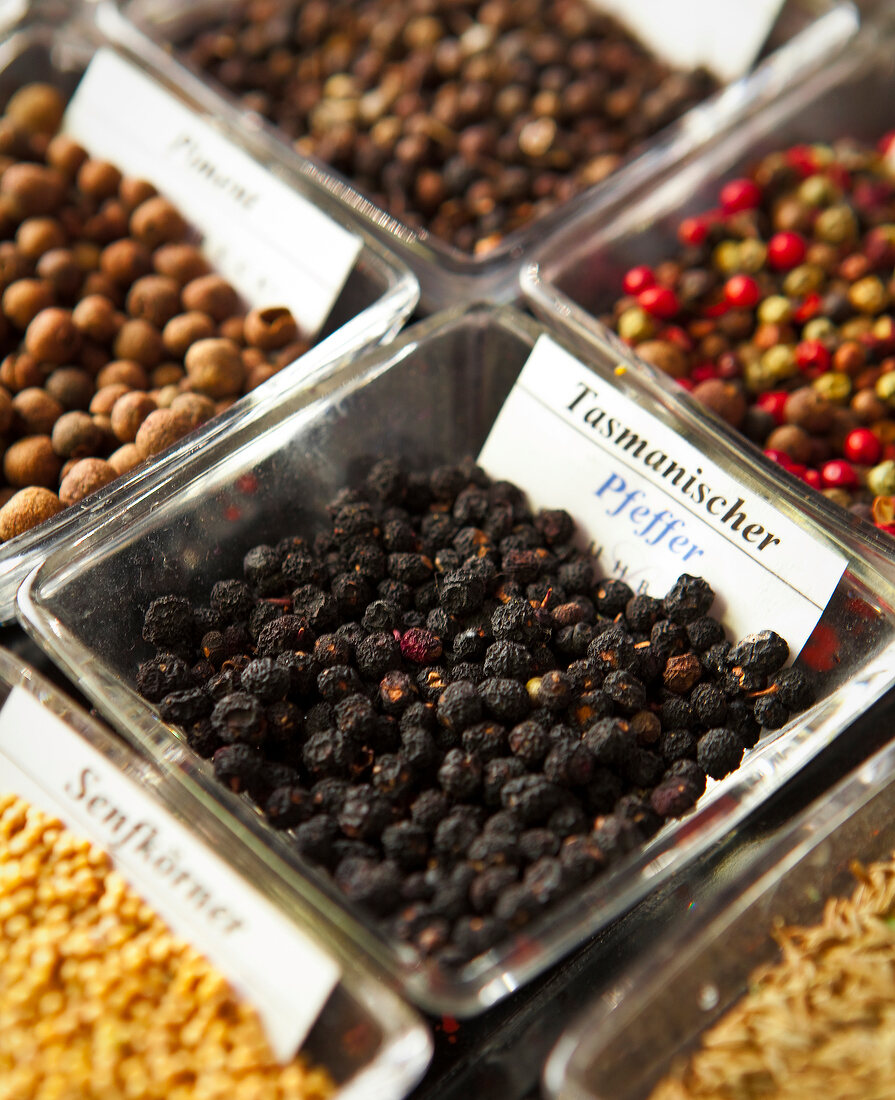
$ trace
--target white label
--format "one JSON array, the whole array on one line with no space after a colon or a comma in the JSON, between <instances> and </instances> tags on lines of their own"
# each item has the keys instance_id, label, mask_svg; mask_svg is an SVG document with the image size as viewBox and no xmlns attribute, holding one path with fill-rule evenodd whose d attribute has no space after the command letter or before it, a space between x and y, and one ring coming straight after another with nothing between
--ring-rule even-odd
<instances>
[{"instance_id":1,"label":"white label","mask_svg":"<svg viewBox=\"0 0 895 1100\"><path fill-rule=\"evenodd\" d=\"M612 14L656 54L675 66L690 69L703 65L725 81L737 79L749 70L777 19L784 0L599 0L599 7Z\"/></svg>"},{"instance_id":2,"label":"white label","mask_svg":"<svg viewBox=\"0 0 895 1100\"><path fill-rule=\"evenodd\" d=\"M155 909L175 933L206 955L258 1012L275 1056L284 1063L293 1059L340 977L338 965L185 827L21 687L15 687L0 713L0 790L16 792L107 852L124 878Z\"/></svg>"},{"instance_id":3,"label":"white label","mask_svg":"<svg viewBox=\"0 0 895 1100\"><path fill-rule=\"evenodd\" d=\"M251 306L288 306L305 335L314 336L324 323L357 258L362 242L226 139L163 88L105 47L94 56L64 114L63 129L96 157L110 160L125 174L150 180L203 236L203 251L218 272L234 284Z\"/></svg>"},{"instance_id":4,"label":"white label","mask_svg":"<svg viewBox=\"0 0 895 1100\"><path fill-rule=\"evenodd\" d=\"M687 441L606 382L546 336L541 336L500 412L478 459L491 476L513 481L526 490L532 507L565 508L590 540L604 573L623 579L634 589L662 597L682 572L704 577L719 595L714 608L737 638L760 629L773 629L786 638L794 655L804 645L833 593L847 562L842 556L818 542L769 503L742 486Z\"/></svg>"}]
</instances>

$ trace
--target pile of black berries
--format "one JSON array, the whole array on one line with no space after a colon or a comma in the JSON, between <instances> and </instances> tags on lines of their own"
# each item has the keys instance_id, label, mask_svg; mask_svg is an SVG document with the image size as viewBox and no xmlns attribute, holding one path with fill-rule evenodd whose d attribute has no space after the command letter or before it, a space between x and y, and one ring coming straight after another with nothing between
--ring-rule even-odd
<instances>
[{"instance_id":1,"label":"pile of black berries","mask_svg":"<svg viewBox=\"0 0 895 1100\"><path fill-rule=\"evenodd\" d=\"M574 547L572 518L558 510L532 514L520 489L505 481L493 481L471 461L422 473L383 459L360 488L343 490L329 506L330 528L309 539L291 537L247 552L241 577L218 581L203 607L175 595L158 598L147 608L142 636L159 651L137 670L137 687L213 766L219 781L246 795L391 936L446 965L458 966L522 926L693 806L707 783L734 770L763 727L777 728L813 700L813 690L800 670L784 667L788 644L772 631L759 632L732 646L708 612L715 596L705 580L683 574L663 599L635 593L621 580L600 579L596 561Z\"/></svg>"}]
</instances>

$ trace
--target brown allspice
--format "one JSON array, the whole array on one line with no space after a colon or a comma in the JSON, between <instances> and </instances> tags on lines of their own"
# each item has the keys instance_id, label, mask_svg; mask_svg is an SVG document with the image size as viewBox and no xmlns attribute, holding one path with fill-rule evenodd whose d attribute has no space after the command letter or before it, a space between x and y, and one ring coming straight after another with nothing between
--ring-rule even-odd
<instances>
[{"instance_id":1,"label":"brown allspice","mask_svg":"<svg viewBox=\"0 0 895 1100\"><path fill-rule=\"evenodd\" d=\"M26 130L42 134L51 135L58 130L65 109L65 101L60 91L51 84L43 82L33 82L18 88L8 100L5 110L6 118Z\"/></svg>"},{"instance_id":2,"label":"brown allspice","mask_svg":"<svg viewBox=\"0 0 895 1100\"><path fill-rule=\"evenodd\" d=\"M107 461L119 476L136 467L143 459L138 449L134 443L126 443L111 453Z\"/></svg>"},{"instance_id":3,"label":"brown allspice","mask_svg":"<svg viewBox=\"0 0 895 1100\"><path fill-rule=\"evenodd\" d=\"M45 251L40 257L36 266L36 275L48 283L58 302L63 303L75 302L84 280L85 274L73 250L67 247L59 247Z\"/></svg>"},{"instance_id":4,"label":"brown allspice","mask_svg":"<svg viewBox=\"0 0 895 1100\"><path fill-rule=\"evenodd\" d=\"M181 438L190 430L189 418L184 414L176 412L169 408L161 408L149 414L141 425L134 442L142 458L146 458L156 455Z\"/></svg>"},{"instance_id":5,"label":"brown allspice","mask_svg":"<svg viewBox=\"0 0 895 1100\"><path fill-rule=\"evenodd\" d=\"M21 162L9 166L0 178L0 192L14 200L24 217L51 213L58 207L64 196L66 185L65 177L54 168L28 162Z\"/></svg>"},{"instance_id":6,"label":"brown allspice","mask_svg":"<svg viewBox=\"0 0 895 1100\"><path fill-rule=\"evenodd\" d=\"M153 274L149 274L133 282L126 299L126 309L131 318L142 318L158 329L163 329L169 321L179 313L181 308L180 293L180 286L172 277Z\"/></svg>"},{"instance_id":7,"label":"brown allspice","mask_svg":"<svg viewBox=\"0 0 895 1100\"><path fill-rule=\"evenodd\" d=\"M83 335L99 342L106 342L111 340L119 330L124 319L107 296L99 294L90 294L82 298L72 309L72 321Z\"/></svg>"},{"instance_id":8,"label":"brown allspice","mask_svg":"<svg viewBox=\"0 0 895 1100\"><path fill-rule=\"evenodd\" d=\"M131 235L152 251L162 245L181 241L188 231L187 222L169 199L157 195L147 199L137 207L131 216L129 226Z\"/></svg>"},{"instance_id":9,"label":"brown allspice","mask_svg":"<svg viewBox=\"0 0 895 1100\"><path fill-rule=\"evenodd\" d=\"M14 421L14 408L12 396L6 388L0 385L0 436L9 431Z\"/></svg>"},{"instance_id":10,"label":"brown allspice","mask_svg":"<svg viewBox=\"0 0 895 1100\"><path fill-rule=\"evenodd\" d=\"M161 363L151 371L149 376L151 389L179 383L185 376L184 368L178 363L172 361Z\"/></svg>"},{"instance_id":11,"label":"brown allspice","mask_svg":"<svg viewBox=\"0 0 895 1100\"><path fill-rule=\"evenodd\" d=\"M3 458L3 474L8 483L17 488L23 488L34 485L54 489L58 483L58 478L62 465L62 460L55 454L49 434L26 436L14 442L7 449Z\"/></svg>"},{"instance_id":12,"label":"brown allspice","mask_svg":"<svg viewBox=\"0 0 895 1100\"><path fill-rule=\"evenodd\" d=\"M24 331L40 311L54 305L54 292L51 284L45 279L29 277L15 280L6 287L0 300L0 307L3 313L17 328Z\"/></svg>"},{"instance_id":13,"label":"brown allspice","mask_svg":"<svg viewBox=\"0 0 895 1100\"><path fill-rule=\"evenodd\" d=\"M209 338L195 343L188 350L184 360L190 387L194 390L213 398L225 398L239 393L245 378L245 370L238 345L224 338Z\"/></svg>"},{"instance_id":14,"label":"brown allspice","mask_svg":"<svg viewBox=\"0 0 895 1100\"><path fill-rule=\"evenodd\" d=\"M140 318L128 318L122 325L113 343L113 352L117 358L134 360L147 369L155 367L164 358L164 348L160 331L149 322Z\"/></svg>"},{"instance_id":15,"label":"brown allspice","mask_svg":"<svg viewBox=\"0 0 895 1100\"><path fill-rule=\"evenodd\" d=\"M271 307L251 309L246 315L244 322L244 337L246 343L265 351L279 349L296 340L299 334L298 327L290 310L283 306L271 306Z\"/></svg>"},{"instance_id":16,"label":"brown allspice","mask_svg":"<svg viewBox=\"0 0 895 1100\"><path fill-rule=\"evenodd\" d=\"M81 458L96 454L104 440L104 433L87 412L79 410L72 410L61 415L54 425L51 435L53 448L57 455L64 459Z\"/></svg>"},{"instance_id":17,"label":"brown allspice","mask_svg":"<svg viewBox=\"0 0 895 1100\"><path fill-rule=\"evenodd\" d=\"M0 540L6 541L20 535L62 511L63 506L56 493L44 487L32 485L15 492L0 508Z\"/></svg>"},{"instance_id":18,"label":"brown allspice","mask_svg":"<svg viewBox=\"0 0 895 1100\"><path fill-rule=\"evenodd\" d=\"M142 204L157 195L157 188L150 181L137 177L123 177L119 185L118 196L121 202L131 213Z\"/></svg>"},{"instance_id":19,"label":"brown allspice","mask_svg":"<svg viewBox=\"0 0 895 1100\"><path fill-rule=\"evenodd\" d=\"M105 460L94 457L83 458L72 466L60 484L59 497L62 504L67 507L81 500L93 492L111 483L118 475L115 469Z\"/></svg>"},{"instance_id":20,"label":"brown allspice","mask_svg":"<svg viewBox=\"0 0 895 1100\"><path fill-rule=\"evenodd\" d=\"M12 399L11 404L15 414L14 426L18 435L46 435L50 434L56 421L64 414L65 408L60 401L40 387L32 386L19 391Z\"/></svg>"},{"instance_id":21,"label":"brown allspice","mask_svg":"<svg viewBox=\"0 0 895 1100\"><path fill-rule=\"evenodd\" d=\"M123 385L132 390L145 390L149 388L149 379L146 369L136 361L129 359L115 359L106 364L96 375L96 385L98 390L103 389L111 385Z\"/></svg>"},{"instance_id":22,"label":"brown allspice","mask_svg":"<svg viewBox=\"0 0 895 1100\"><path fill-rule=\"evenodd\" d=\"M196 246L182 242L162 245L152 253L153 268L158 274L170 276L183 286L210 273L211 266Z\"/></svg>"},{"instance_id":23,"label":"brown allspice","mask_svg":"<svg viewBox=\"0 0 895 1100\"><path fill-rule=\"evenodd\" d=\"M78 189L91 198L98 200L109 199L117 194L122 178L122 174L118 168L108 161L98 158L89 157L79 168L76 178Z\"/></svg>"},{"instance_id":24,"label":"brown allspice","mask_svg":"<svg viewBox=\"0 0 895 1100\"><path fill-rule=\"evenodd\" d=\"M155 411L157 407L155 400L148 394L140 391L133 391L120 397L111 410L110 417L111 429L116 439L120 443L133 442L141 425L149 414Z\"/></svg>"},{"instance_id":25,"label":"brown allspice","mask_svg":"<svg viewBox=\"0 0 895 1100\"><path fill-rule=\"evenodd\" d=\"M115 382L98 387L89 404L88 411L93 415L109 415L117 400L126 393L130 392L130 387L124 382Z\"/></svg>"},{"instance_id":26,"label":"brown allspice","mask_svg":"<svg viewBox=\"0 0 895 1100\"><path fill-rule=\"evenodd\" d=\"M216 334L216 324L208 314L197 311L189 311L172 317L165 325L162 331L162 338L165 349L172 356L182 358L192 344L199 340L211 337Z\"/></svg>"},{"instance_id":27,"label":"brown allspice","mask_svg":"<svg viewBox=\"0 0 895 1100\"><path fill-rule=\"evenodd\" d=\"M47 163L56 169L69 180L73 180L81 166L87 160L88 154L82 145L66 134L55 134L51 139L47 147L46 156Z\"/></svg>"},{"instance_id":28,"label":"brown allspice","mask_svg":"<svg viewBox=\"0 0 895 1100\"><path fill-rule=\"evenodd\" d=\"M240 297L229 282L218 275L208 274L191 280L183 288L182 299L185 310L196 310L206 313L219 323L239 312L240 308Z\"/></svg>"},{"instance_id":29,"label":"brown allspice","mask_svg":"<svg viewBox=\"0 0 895 1100\"><path fill-rule=\"evenodd\" d=\"M49 307L39 312L29 324L25 333L25 349L37 359L54 364L72 363L77 355L81 341L81 334L72 319L71 311L57 307Z\"/></svg>"},{"instance_id":30,"label":"brown allspice","mask_svg":"<svg viewBox=\"0 0 895 1100\"><path fill-rule=\"evenodd\" d=\"M58 219L47 216L32 216L21 222L16 231L15 240L20 252L29 260L36 261L47 252L64 247L69 239Z\"/></svg>"},{"instance_id":31,"label":"brown allspice","mask_svg":"<svg viewBox=\"0 0 895 1100\"><path fill-rule=\"evenodd\" d=\"M186 392L177 395L171 403L170 407L173 412L184 415L188 419L191 430L201 425L215 415L215 402L210 398L200 393Z\"/></svg>"},{"instance_id":32,"label":"brown allspice","mask_svg":"<svg viewBox=\"0 0 895 1100\"><path fill-rule=\"evenodd\" d=\"M95 386L93 377L89 372L77 367L58 367L49 376L44 384L45 392L56 399L66 409L87 409L95 393Z\"/></svg>"},{"instance_id":33,"label":"brown allspice","mask_svg":"<svg viewBox=\"0 0 895 1100\"><path fill-rule=\"evenodd\" d=\"M100 271L120 286L129 287L135 280L152 271L152 255L142 244L130 238L123 238L107 245L100 254Z\"/></svg>"}]
</instances>

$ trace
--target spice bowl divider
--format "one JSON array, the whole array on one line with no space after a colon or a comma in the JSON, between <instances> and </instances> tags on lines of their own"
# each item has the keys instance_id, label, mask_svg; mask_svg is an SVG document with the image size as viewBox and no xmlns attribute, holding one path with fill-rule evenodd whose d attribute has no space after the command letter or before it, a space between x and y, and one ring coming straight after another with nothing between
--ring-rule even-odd
<instances>
[{"instance_id":1,"label":"spice bowl divider","mask_svg":"<svg viewBox=\"0 0 895 1100\"><path fill-rule=\"evenodd\" d=\"M141 39L116 12L107 12L101 27L92 4L57 5L37 3L23 13L11 12L8 23L0 23L0 101L5 103L16 89L27 82L46 81L71 96L96 52L105 49L165 90L198 121L208 123L238 151L245 151L269 171L272 167L256 149L246 149L245 130L238 120L217 118L213 101L211 105L185 88L162 51L149 49L152 59L145 58ZM343 353L358 352L393 337L417 303L418 285L410 271L311 180L281 169L272 173L331 220L361 240L359 254L311 350L276 375L271 388L298 384ZM14 620L14 592L26 572L45 555L58 538L77 529L94 507L103 508L102 494L93 495L34 529L0 545L0 623ZM172 453L180 454L202 446L204 440L260 398L257 389L198 431L173 446ZM147 476L143 466L123 477L132 483ZM249 296L256 292L234 278L235 289ZM248 306L272 303L250 301ZM289 227L280 227L285 239Z\"/></svg>"},{"instance_id":2,"label":"spice bowl divider","mask_svg":"<svg viewBox=\"0 0 895 1100\"><path fill-rule=\"evenodd\" d=\"M323 923L313 910L294 909L292 919L304 935L338 963L340 977L301 1049L313 1060L327 1066L336 1082L335 1100L355 1100L372 1095L398 1100L410 1091L423 1075L432 1053L431 1036L419 1017L398 995L381 973L374 970L330 923ZM207 798L186 767L171 768L140 755L43 677L11 653L0 648L0 713L15 692L24 693L51 719L64 724L64 742L74 761L86 759L83 752L96 753L114 770L136 783L155 805L183 825L240 876L247 889L264 890L267 882L251 851L237 843L207 806ZM12 767L5 752L0 752L0 792L7 793L13 788L4 786L5 773ZM204 945L193 944L201 954Z\"/></svg>"},{"instance_id":3,"label":"spice bowl divider","mask_svg":"<svg viewBox=\"0 0 895 1100\"><path fill-rule=\"evenodd\" d=\"M859 883L851 869L854 860L864 865L889 858L895 850L895 747L888 745L806 809L751 864L702 909L689 913L682 925L664 937L624 975L612 992L600 998L572 1024L556 1045L544 1068L545 1093L556 1100L644 1100L674 1064L698 1048L700 1035L724 1015L750 988L752 972L780 959L780 947L770 933L777 924L810 926L820 922L827 899L850 897ZM793 1022L793 1039L799 1034L798 1022Z\"/></svg>"},{"instance_id":4,"label":"spice bowl divider","mask_svg":"<svg viewBox=\"0 0 895 1100\"><path fill-rule=\"evenodd\" d=\"M532 252L521 276L523 298L538 317L558 316L577 330L597 333L622 348L621 339L599 320L623 294L622 279L625 272L639 265L653 265L675 257L682 250L676 233L682 220L717 207L720 189L726 181L746 175L765 155L797 146L851 137L873 146L895 123L890 99L895 88L894 27L890 14L880 8L851 43L822 66L804 75L769 101L745 104L738 125L720 132L705 131L675 166L656 175L648 187L636 189L627 205L581 212ZM769 462L743 434L732 429L686 393L682 398L763 462ZM848 517L868 542L891 554L892 540L863 518ZM639 369L651 372L669 392L682 393L676 381L634 354ZM786 471L783 478L805 485ZM821 494L808 492L813 502Z\"/></svg>"},{"instance_id":5,"label":"spice bowl divider","mask_svg":"<svg viewBox=\"0 0 895 1100\"><path fill-rule=\"evenodd\" d=\"M531 223L512 231L490 251L471 255L423 230L416 230L363 194L352 180L319 159L299 157L281 131L241 105L235 96L209 77L201 78L220 95L221 109L241 113L266 141L271 159L311 176L361 218L371 231L399 255L420 280L422 309L428 313L472 300L502 302L517 300L520 264L544 238L581 210L611 208L626 201L634 189L686 156L703 137L738 124L746 104L770 102L799 75L826 64L857 30L859 22L856 6L831 0L786 0L770 33L759 65L745 76L722 86L721 90L645 141L624 158L620 169ZM195 30L209 26L213 18L237 8L238 0L185 5L176 0L102 0L103 4L115 2L127 18L148 37L167 48ZM184 75L196 80L194 69L183 65Z\"/></svg>"},{"instance_id":6,"label":"spice bowl divider","mask_svg":"<svg viewBox=\"0 0 895 1100\"><path fill-rule=\"evenodd\" d=\"M671 397L646 374L618 371L619 353L604 341L543 325L509 307L472 306L443 313L407 329L393 344L358 358L349 356L312 386L283 392L278 402L258 407L194 455L182 455L136 485L108 494L107 507L32 572L18 593L19 616L24 627L71 676L126 739L168 768L186 769L203 787L208 805L259 856L284 905L317 904L402 984L408 996L430 1010L468 1016L498 1001L628 909L687 860L716 841L850 724L895 678L892 648L895 607L891 577L838 517L818 517L798 493ZM141 639L143 612L151 600L166 593L201 598L215 580L240 574L242 557L251 546L315 530L334 491L364 475L375 457L389 453L421 468L477 455L537 340L547 334L578 357L606 388L617 387L710 456L716 464L846 557L847 567L819 625L834 651L821 698L812 708L760 742L735 773L712 785L691 815L667 825L647 844L513 936L454 972L439 968L376 930L266 822L252 803L218 784L209 765L133 689L136 665L151 653Z\"/></svg>"}]
</instances>

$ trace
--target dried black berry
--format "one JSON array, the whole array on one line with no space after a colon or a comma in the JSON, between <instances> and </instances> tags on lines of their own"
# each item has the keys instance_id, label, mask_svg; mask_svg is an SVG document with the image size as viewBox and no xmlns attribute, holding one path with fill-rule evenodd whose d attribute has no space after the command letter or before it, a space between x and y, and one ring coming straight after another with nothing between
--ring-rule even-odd
<instances>
[{"instance_id":1,"label":"dried black berry","mask_svg":"<svg viewBox=\"0 0 895 1100\"><path fill-rule=\"evenodd\" d=\"M186 650L192 645L196 628L191 604L186 598L171 595L158 598L152 601L145 613L142 635L145 640L161 649Z\"/></svg>"},{"instance_id":2,"label":"dried black berry","mask_svg":"<svg viewBox=\"0 0 895 1100\"><path fill-rule=\"evenodd\" d=\"M241 742L252 745L259 745L264 739L266 732L266 718L262 704L257 698L245 692L233 692L217 702L211 713L211 720L215 731L224 743Z\"/></svg>"},{"instance_id":3,"label":"dried black berry","mask_svg":"<svg viewBox=\"0 0 895 1100\"><path fill-rule=\"evenodd\" d=\"M141 663L138 669L136 680L137 689L149 702L156 703L170 693L185 689L191 685L190 669L185 661L171 653L159 653L154 657Z\"/></svg>"},{"instance_id":4,"label":"dried black berry","mask_svg":"<svg viewBox=\"0 0 895 1100\"><path fill-rule=\"evenodd\" d=\"M733 731L724 727L718 727L710 730L699 739L697 753L697 761L706 773L714 779L720 779L739 766L743 753L743 744Z\"/></svg>"}]
</instances>

